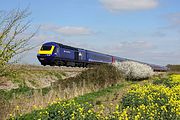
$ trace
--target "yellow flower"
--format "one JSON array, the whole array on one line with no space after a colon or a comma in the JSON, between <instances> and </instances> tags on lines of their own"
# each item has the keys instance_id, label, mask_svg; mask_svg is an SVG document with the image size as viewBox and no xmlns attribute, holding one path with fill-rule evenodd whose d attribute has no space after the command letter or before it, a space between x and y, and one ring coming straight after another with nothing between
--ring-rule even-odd
<instances>
[{"instance_id":1,"label":"yellow flower","mask_svg":"<svg viewBox=\"0 0 180 120\"><path fill-rule=\"evenodd\" d=\"M105 108L103 104L101 104L100 107L102 109L104 109Z\"/></svg>"},{"instance_id":2,"label":"yellow flower","mask_svg":"<svg viewBox=\"0 0 180 120\"><path fill-rule=\"evenodd\" d=\"M50 114L46 111L45 112L46 114Z\"/></svg>"},{"instance_id":3,"label":"yellow flower","mask_svg":"<svg viewBox=\"0 0 180 120\"><path fill-rule=\"evenodd\" d=\"M120 109L119 108L119 105L116 105L116 110Z\"/></svg>"},{"instance_id":4,"label":"yellow flower","mask_svg":"<svg viewBox=\"0 0 180 120\"><path fill-rule=\"evenodd\" d=\"M14 115L10 114L8 115L11 117Z\"/></svg>"},{"instance_id":5,"label":"yellow flower","mask_svg":"<svg viewBox=\"0 0 180 120\"><path fill-rule=\"evenodd\" d=\"M41 115L42 113L43 112L38 113Z\"/></svg>"},{"instance_id":6,"label":"yellow flower","mask_svg":"<svg viewBox=\"0 0 180 120\"><path fill-rule=\"evenodd\" d=\"M88 113L92 113L92 110L88 110Z\"/></svg>"},{"instance_id":7,"label":"yellow flower","mask_svg":"<svg viewBox=\"0 0 180 120\"><path fill-rule=\"evenodd\" d=\"M110 106L113 106L112 102L111 104L110 102Z\"/></svg>"},{"instance_id":8,"label":"yellow flower","mask_svg":"<svg viewBox=\"0 0 180 120\"><path fill-rule=\"evenodd\" d=\"M140 116L141 115L136 115L135 118L135 120L139 120Z\"/></svg>"},{"instance_id":9,"label":"yellow flower","mask_svg":"<svg viewBox=\"0 0 180 120\"><path fill-rule=\"evenodd\" d=\"M166 113L167 111L166 106L161 106L161 110L165 111Z\"/></svg>"},{"instance_id":10,"label":"yellow flower","mask_svg":"<svg viewBox=\"0 0 180 120\"><path fill-rule=\"evenodd\" d=\"M74 120L75 120L75 116L74 111L71 115L71 119Z\"/></svg>"},{"instance_id":11,"label":"yellow flower","mask_svg":"<svg viewBox=\"0 0 180 120\"><path fill-rule=\"evenodd\" d=\"M32 108L37 109L37 106L35 105L32 106L34 107Z\"/></svg>"},{"instance_id":12,"label":"yellow flower","mask_svg":"<svg viewBox=\"0 0 180 120\"><path fill-rule=\"evenodd\" d=\"M19 106L16 106L16 110L19 110Z\"/></svg>"}]
</instances>

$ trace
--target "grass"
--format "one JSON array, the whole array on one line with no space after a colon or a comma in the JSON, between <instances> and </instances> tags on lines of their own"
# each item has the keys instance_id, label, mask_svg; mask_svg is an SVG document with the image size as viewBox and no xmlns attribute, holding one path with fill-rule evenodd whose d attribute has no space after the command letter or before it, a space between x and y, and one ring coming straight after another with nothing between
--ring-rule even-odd
<instances>
[{"instance_id":1,"label":"grass","mask_svg":"<svg viewBox=\"0 0 180 120\"><path fill-rule=\"evenodd\" d=\"M12 89L8 91L9 90L0 90L0 93L1 99L8 100L12 99L13 97L17 97L19 95L25 94L29 96L33 94L33 89L26 86L21 86L17 89Z\"/></svg>"},{"instance_id":2,"label":"grass","mask_svg":"<svg viewBox=\"0 0 180 120\"><path fill-rule=\"evenodd\" d=\"M96 100L97 98L111 94L117 90L121 89L121 88L125 87L125 84L123 83L121 84L119 84L106 88L96 92L85 94L85 95L74 98L74 100L78 102L79 103L92 102Z\"/></svg>"},{"instance_id":3,"label":"grass","mask_svg":"<svg viewBox=\"0 0 180 120\"><path fill-rule=\"evenodd\" d=\"M38 74L43 77L45 76L56 77L57 81L50 86L41 89L31 90L29 91L33 93L26 96L26 92L28 93L29 88L25 89L25 87L21 90L8 91L11 93L5 93L8 94L12 94L11 96L20 94L21 95L25 95L18 98L20 99L12 99L12 105L8 104L7 103L6 107L8 106L13 107L18 105L21 109L21 113L27 113L32 111L34 105L40 106L43 108L47 107L48 103L53 101L57 99L57 98L68 99L72 99L74 98L76 102L81 103L89 102L93 104L95 106L100 104L104 102L105 98L107 102L107 106L109 104L107 100L109 100L106 98L113 98L118 95L118 92L124 93L123 89L124 90L126 90L131 84L142 83L138 81L133 82L131 81L125 81L121 74L117 69L112 66L106 65L101 65L103 66L94 67L96 68L86 70L81 73L77 76L73 78L69 78L65 80L62 80L62 77L63 73L56 71L47 71L27 70L22 73L30 78L27 78L34 81L36 80L35 78L31 79L34 75ZM22 79L21 83L25 85L25 83ZM13 114L13 110L9 110L12 114ZM7 96L8 99L8 95L4 95ZM117 97L121 97L120 95ZM4 111L3 109L0 111ZM7 113L9 114L8 110ZM26 104L29 103L31 104Z\"/></svg>"},{"instance_id":4,"label":"grass","mask_svg":"<svg viewBox=\"0 0 180 120\"><path fill-rule=\"evenodd\" d=\"M42 86L38 84L40 84L38 78L42 76L44 76L44 79L47 79L48 75L50 80L51 77L55 77L51 79L55 79L62 80L62 76L65 75L65 74L61 72L49 71L33 71L29 70L25 71L18 70L12 74L7 75L7 80L9 80L13 82L13 84L17 84L19 88L13 89L8 90L0 89L0 95L1 99L9 100L20 95L24 95L29 96L33 94L34 87L35 88L41 90L42 88L42 94L44 95L48 93L51 89L51 87L45 87L41 88ZM27 80L29 82L31 86L28 86L26 83Z\"/></svg>"},{"instance_id":5,"label":"grass","mask_svg":"<svg viewBox=\"0 0 180 120\"><path fill-rule=\"evenodd\" d=\"M48 87L40 89L42 90L42 94L43 96L47 94L48 94L49 91L53 89L51 87Z\"/></svg>"},{"instance_id":6,"label":"grass","mask_svg":"<svg viewBox=\"0 0 180 120\"><path fill-rule=\"evenodd\" d=\"M99 111L102 108L98 108L98 106L101 107L101 106L107 107L108 110L112 110L111 112L109 111L103 111L103 116L100 117L103 117L107 115L113 111L115 106L111 105L108 103L107 102L107 106L105 106L101 103L103 102L98 99L101 98L105 98L116 94L113 94L119 92L126 93L126 91L125 92L122 90L127 90L127 88L129 89L131 88L131 84L144 84L149 82L140 81L132 82L130 82L124 81L120 83L103 89L99 90L95 92L85 94L81 96L76 97L70 100L70 101L72 100L75 102L68 102L69 100L66 101L62 100L65 102L60 103L57 101L53 101L49 106L44 108L45 109L39 109L39 108L30 113L26 114L24 114L22 118L28 119L31 118L31 119L36 118L41 118L41 116L43 116L45 117L41 119L46 119L50 117L53 118L57 118L61 119L62 117L62 116L58 114L65 112L66 116L68 120L70 115L71 116L74 112L77 112L81 109L80 106L84 106L91 105L92 109L90 110L96 112L99 114L101 113L97 111ZM113 104L116 105L118 104L121 97L120 97L116 100L119 101ZM88 113L88 109L85 113L81 113L84 114ZM72 107L73 105L77 105L77 107ZM61 108L62 112L61 110L57 108ZM67 106L71 106L70 108ZM18 119L21 118L20 116ZM65 117L64 115L63 118ZM48 115L49 113L49 117ZM67 104L64 104L65 103Z\"/></svg>"},{"instance_id":7,"label":"grass","mask_svg":"<svg viewBox=\"0 0 180 120\"><path fill-rule=\"evenodd\" d=\"M50 70L49 71L47 67L44 71L41 67L37 69L32 68L27 66L21 67L16 66L12 66L13 71L7 71L10 72L5 75L2 79L0 77L0 87L1 85L3 86L10 82L11 84L5 88L8 88L6 89L0 89L0 115L2 119L5 119L7 115L11 112L13 112L14 107L17 106L23 107L25 108L21 110L25 112L28 111L28 112L33 108L29 108L33 106L32 104L42 104L45 106L48 101L52 99L54 99L54 94L49 93L51 90L51 81L62 80L62 77L66 75L63 71L56 69ZM48 95L51 95L50 98L45 97ZM29 102L26 102L26 99L30 100L29 101ZM47 99L47 101L46 101L42 99ZM49 85L47 84L49 81ZM31 102L33 103L28 103Z\"/></svg>"},{"instance_id":8,"label":"grass","mask_svg":"<svg viewBox=\"0 0 180 120\"><path fill-rule=\"evenodd\" d=\"M87 96L80 99L83 99L92 100L91 98L96 99L94 98L98 98L101 96L109 94L119 88L123 88L124 84L117 85L117 83L121 82L124 80L123 79L120 72L112 66L106 65L101 65L103 66L94 67L96 68L86 70L81 73L77 76L73 78L69 78L65 80L62 79L66 74L61 71L56 70L41 70L35 68L31 69L33 70L25 68L21 69L17 69L16 74L7 76L13 81L14 79L20 86L22 86L17 89L13 89L9 91L1 91L3 96L5 97L3 98L10 101L2 104L0 112L3 113L4 109L8 107L12 109L6 109L6 114L2 114L5 119L8 113L13 113L13 108L14 106L18 106L23 109L21 109L21 113L25 113L29 112L33 110L33 106L35 105L43 107L43 108L47 106L48 102L52 102L53 101L57 98L67 99L71 99L78 96L88 93L100 90L100 92L90 94L86 95ZM43 79L54 79L55 81L54 83L49 86L41 88L30 88L30 86L27 86L26 84L27 80L33 87L38 86L38 82L42 80ZM110 88L103 90L103 88L109 87L107 86L111 86ZM19 98L14 96L20 96ZM79 98L79 102L81 101Z\"/></svg>"},{"instance_id":9,"label":"grass","mask_svg":"<svg viewBox=\"0 0 180 120\"><path fill-rule=\"evenodd\" d=\"M82 73L77 76L73 78L69 78L65 80L62 80L62 76L66 75L62 72L54 70L44 70L46 71L40 70L28 70L30 69L21 70L15 75L11 75L10 78L14 79L18 83L20 83L20 87L17 89L13 89L9 91L0 91L0 94L4 96L3 100L4 99L9 100L14 97L15 99L9 102L14 102L14 105L7 104L6 108L11 107L13 107L19 105L21 109L20 113L27 113L33 111L33 107L31 107L35 105L43 107L41 108L46 108L48 104L49 101L50 103L58 98L67 99L73 99L77 102L80 103L84 103L88 102L93 104L93 108L101 104L107 104L108 107L110 102L117 104L123 95L127 90L131 88L130 85L133 84L143 84L148 82L152 80L148 80L147 82L141 81L133 81L135 82L129 81L124 81L123 77L122 77L120 72L115 69L114 67L106 65L102 65L102 66L95 67L94 69L89 69L82 72ZM33 81L32 83L34 86L37 84L35 81L42 79L41 77L49 77L45 79L54 78L56 78L56 82L47 87L39 89L34 90L24 85L26 83L25 82L22 78L22 76L19 76L19 72L20 73L26 76L23 77L29 77L27 78L31 81ZM0 116L6 113L3 113L5 110L8 115L11 111L12 115L14 111L12 109L6 110L1 107L2 108L0 111L1 112ZM21 95L25 95L20 97L18 98L20 99L17 99L13 96L20 96ZM40 77L36 77L37 73ZM116 97L115 101L112 100Z\"/></svg>"}]
</instances>

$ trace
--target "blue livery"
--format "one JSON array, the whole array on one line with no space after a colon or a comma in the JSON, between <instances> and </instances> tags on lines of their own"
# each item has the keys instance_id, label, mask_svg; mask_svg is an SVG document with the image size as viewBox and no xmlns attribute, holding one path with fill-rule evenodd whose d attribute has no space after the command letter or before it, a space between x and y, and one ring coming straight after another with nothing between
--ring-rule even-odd
<instances>
[{"instance_id":1,"label":"blue livery","mask_svg":"<svg viewBox=\"0 0 180 120\"><path fill-rule=\"evenodd\" d=\"M110 63L126 61L133 61L137 62L151 66L154 70L155 71L167 71L168 69L167 67L151 64L141 62L120 57L100 53L92 51L79 48L77 48L69 46L54 42L50 42L43 44L41 48L38 53L37 57L41 64L45 66L46 65L66 66L74 66L85 67L89 65L95 64Z\"/></svg>"}]
</instances>

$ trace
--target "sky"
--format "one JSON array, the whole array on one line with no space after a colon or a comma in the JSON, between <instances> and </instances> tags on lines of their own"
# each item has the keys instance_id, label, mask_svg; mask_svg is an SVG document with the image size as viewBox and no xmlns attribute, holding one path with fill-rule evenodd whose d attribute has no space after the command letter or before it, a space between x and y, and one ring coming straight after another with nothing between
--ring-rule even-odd
<instances>
[{"instance_id":1,"label":"sky","mask_svg":"<svg viewBox=\"0 0 180 120\"><path fill-rule=\"evenodd\" d=\"M105 53L116 56L128 58L145 62L162 65L173 64L180 64L180 0L1 0L0 11L10 11L17 8L24 9L28 7L31 14L28 18L31 20L31 27L28 29L35 30L39 27L38 33L31 40L33 44L38 46L36 48L30 51L23 56L20 62L26 64L40 64L36 56L41 44L46 42L53 41L72 46Z\"/></svg>"}]
</instances>

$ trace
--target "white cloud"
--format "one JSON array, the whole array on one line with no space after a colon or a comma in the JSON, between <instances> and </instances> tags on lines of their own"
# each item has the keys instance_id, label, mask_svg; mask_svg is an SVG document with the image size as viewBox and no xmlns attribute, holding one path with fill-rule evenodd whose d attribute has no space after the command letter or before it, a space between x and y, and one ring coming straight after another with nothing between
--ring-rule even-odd
<instances>
[{"instance_id":1,"label":"white cloud","mask_svg":"<svg viewBox=\"0 0 180 120\"><path fill-rule=\"evenodd\" d=\"M151 60L147 54L152 51L156 51L157 50L157 46L152 43L147 41L140 40L138 41L134 41L122 42L115 44L109 45L103 48L102 50L105 54L106 53L117 56L137 60L145 62L147 62L148 59Z\"/></svg>"},{"instance_id":2,"label":"white cloud","mask_svg":"<svg viewBox=\"0 0 180 120\"><path fill-rule=\"evenodd\" d=\"M43 30L56 33L63 35L69 36L76 35L90 35L94 33L89 29L85 27L73 26L61 26L49 24L50 25L43 25L41 26L41 30Z\"/></svg>"},{"instance_id":3,"label":"white cloud","mask_svg":"<svg viewBox=\"0 0 180 120\"><path fill-rule=\"evenodd\" d=\"M158 6L158 0L100 0L101 2L105 7L106 8L109 10L114 11L120 11L135 10L139 10L150 9L154 8Z\"/></svg>"},{"instance_id":4,"label":"white cloud","mask_svg":"<svg viewBox=\"0 0 180 120\"><path fill-rule=\"evenodd\" d=\"M107 47L105 48L107 48L111 51L115 53L121 53L128 54L126 53L133 54L141 53L141 54L148 50L151 50L156 48L156 46L151 43L144 41L135 41L131 42L122 42L115 45L114 45Z\"/></svg>"}]
</instances>

